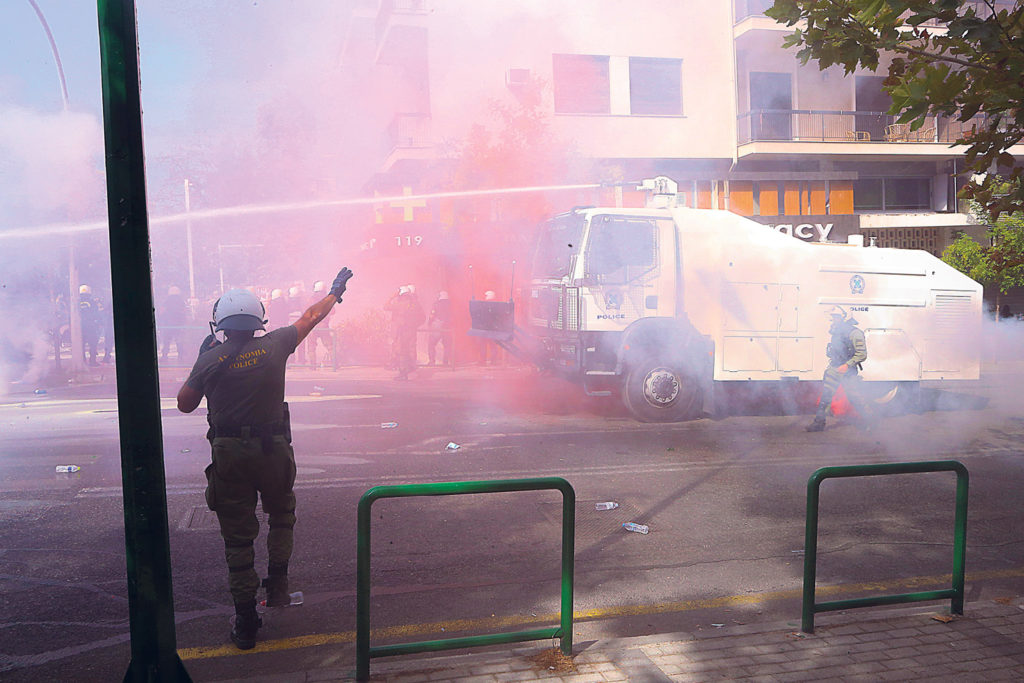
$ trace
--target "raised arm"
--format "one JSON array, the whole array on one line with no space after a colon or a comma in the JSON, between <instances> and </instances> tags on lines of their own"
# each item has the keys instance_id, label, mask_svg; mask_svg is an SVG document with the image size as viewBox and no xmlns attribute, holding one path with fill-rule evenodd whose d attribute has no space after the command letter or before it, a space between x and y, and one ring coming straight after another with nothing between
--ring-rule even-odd
<instances>
[{"instance_id":1,"label":"raised arm","mask_svg":"<svg viewBox=\"0 0 1024 683\"><path fill-rule=\"evenodd\" d=\"M348 280L354 275L347 267L343 267L333 282L329 294L319 301L310 306L294 324L298 332L297 342L300 343L308 336L309 332L327 316L335 304L342 302L342 295L346 290Z\"/></svg>"}]
</instances>

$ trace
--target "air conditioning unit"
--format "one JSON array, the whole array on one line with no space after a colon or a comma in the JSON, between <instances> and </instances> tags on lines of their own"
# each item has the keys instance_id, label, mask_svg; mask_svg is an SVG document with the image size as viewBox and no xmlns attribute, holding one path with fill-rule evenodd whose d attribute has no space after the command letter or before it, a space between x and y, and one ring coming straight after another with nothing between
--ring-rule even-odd
<instances>
[{"instance_id":1,"label":"air conditioning unit","mask_svg":"<svg viewBox=\"0 0 1024 683\"><path fill-rule=\"evenodd\" d=\"M523 68L508 68L506 71L506 87L521 87L528 84L530 77L530 70Z\"/></svg>"}]
</instances>

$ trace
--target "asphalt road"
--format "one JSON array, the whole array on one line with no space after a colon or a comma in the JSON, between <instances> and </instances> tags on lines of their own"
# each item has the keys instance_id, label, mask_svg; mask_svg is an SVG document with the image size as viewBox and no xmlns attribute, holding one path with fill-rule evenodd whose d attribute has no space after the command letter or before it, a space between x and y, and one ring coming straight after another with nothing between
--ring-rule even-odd
<instances>
[{"instance_id":1,"label":"asphalt road","mask_svg":"<svg viewBox=\"0 0 1024 683\"><path fill-rule=\"evenodd\" d=\"M356 508L361 493L376 485L549 476L565 477L576 490L575 597L576 641L788 619L799 625L807 479L821 466L956 459L971 471L967 562L969 598L1018 594L1024 582L1024 540L1017 520L1024 477L1024 407L1016 389L1024 375L989 366L981 383L930 391L925 412L886 418L870 432L835 421L821 434L805 433L809 397L735 396L728 416L670 425L639 424L605 401L580 397L572 387L522 368L471 368L454 371L422 368L411 382L394 382L385 370L294 371L288 385L298 466L296 547L291 570L292 589L304 591L303 606L269 611L258 649L244 655L229 645L230 601L216 520L204 507L202 471L209 459L203 408L192 415L177 414L172 398L185 371L163 371L163 425L178 648L195 681L354 665ZM36 393L22 385L0 400L0 674L10 681L104 681L122 678L130 657L116 403L109 379ZM560 496L554 491L380 500L373 505L371 621L375 644L554 626L559 608ZM841 598L946 588L951 568L955 475L945 472L827 481L822 487L818 566L818 590ZM631 520L650 526L650 534L628 533L620 525ZM265 567L264 532L257 544L257 568ZM58 464L80 465L75 474L55 474ZM619 503L613 511L594 510L604 500ZM848 613L819 615L818 620L852 618Z\"/></svg>"}]
</instances>

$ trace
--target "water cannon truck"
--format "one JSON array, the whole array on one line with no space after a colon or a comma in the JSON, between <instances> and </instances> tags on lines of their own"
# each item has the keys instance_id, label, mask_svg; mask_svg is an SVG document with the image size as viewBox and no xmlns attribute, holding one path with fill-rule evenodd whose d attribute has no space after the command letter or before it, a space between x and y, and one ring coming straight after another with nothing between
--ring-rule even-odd
<instances>
[{"instance_id":1,"label":"water cannon truck","mask_svg":"<svg viewBox=\"0 0 1024 683\"><path fill-rule=\"evenodd\" d=\"M868 356L861 373L866 393L881 404L912 406L923 383L979 379L982 286L926 251L865 247L862 235L851 236L848 243L804 242L728 211L675 207L676 183L662 176L639 184L649 195L648 208L580 208L552 217L539 230L529 287L523 290L524 304L517 317L515 301L471 301L472 336L491 338L509 352L574 381L589 395L618 396L636 419L653 422L681 421L720 411L721 398L735 387L759 387L765 383L820 382L828 360L824 350L830 338L827 310L838 304L854 317L867 338Z\"/></svg>"}]
</instances>

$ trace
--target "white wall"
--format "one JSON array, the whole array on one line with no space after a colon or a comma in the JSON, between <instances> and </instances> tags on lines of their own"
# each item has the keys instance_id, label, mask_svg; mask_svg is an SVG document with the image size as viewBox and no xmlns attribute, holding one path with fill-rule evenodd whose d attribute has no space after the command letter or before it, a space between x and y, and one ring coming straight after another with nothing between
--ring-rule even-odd
<instances>
[{"instance_id":1,"label":"white wall","mask_svg":"<svg viewBox=\"0 0 1024 683\"><path fill-rule=\"evenodd\" d=\"M495 102L511 102L513 96L504 84L507 68L526 68L545 83L546 110L553 112L552 53L610 55L611 115L555 115L555 130L584 156L611 157L731 157L735 148L735 119L730 7L727 2L697 2L693 0L651 0L641 3L618 0L520 0L508 3L485 0L434 0L429 23L430 43L431 104L435 139L460 138L472 123L486 121ZM628 116L628 60L630 56L683 59L683 117Z\"/></svg>"}]
</instances>

